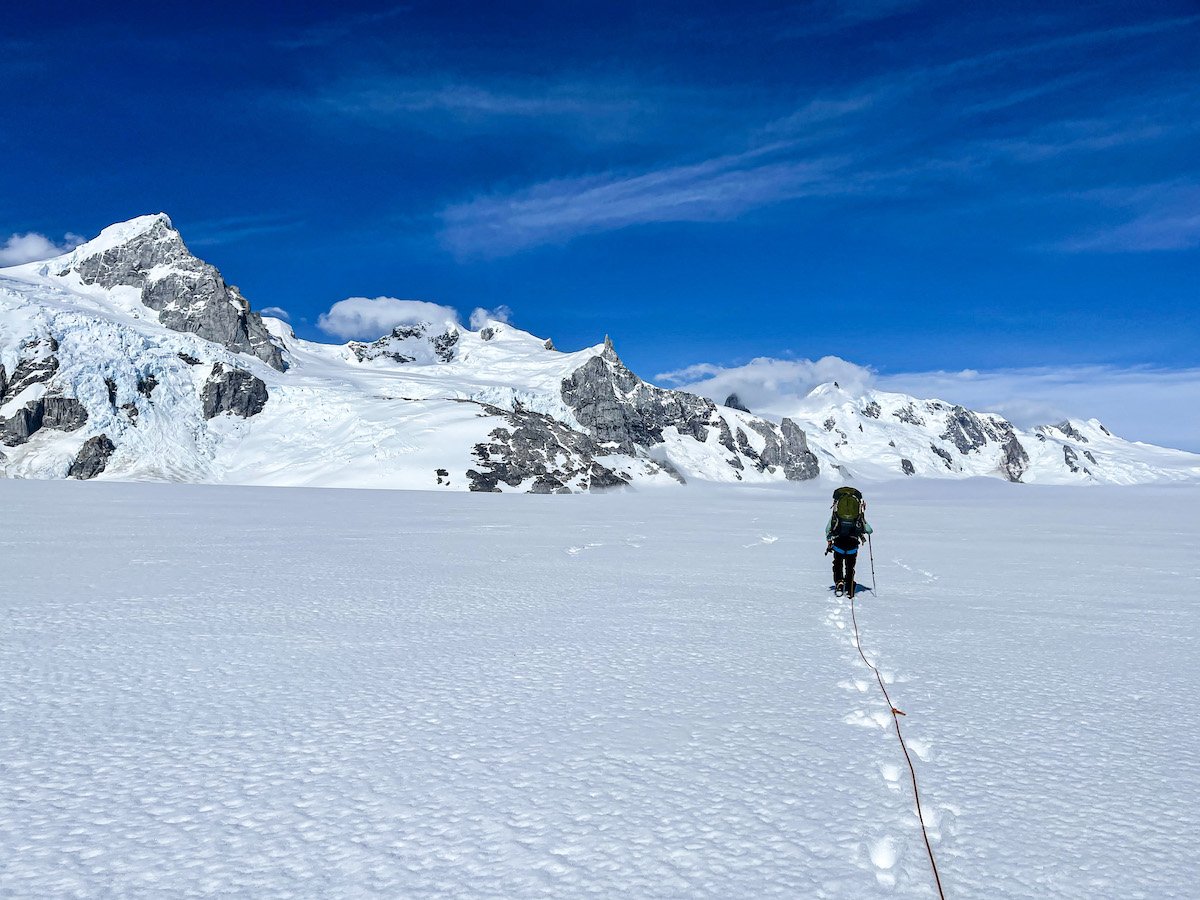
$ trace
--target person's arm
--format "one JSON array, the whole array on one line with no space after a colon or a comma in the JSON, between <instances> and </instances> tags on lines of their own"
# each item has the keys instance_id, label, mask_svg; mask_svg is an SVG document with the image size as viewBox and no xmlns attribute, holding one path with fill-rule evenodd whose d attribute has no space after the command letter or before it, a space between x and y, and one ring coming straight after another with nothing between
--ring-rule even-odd
<instances>
[{"instance_id":1,"label":"person's arm","mask_svg":"<svg viewBox=\"0 0 1200 900\"><path fill-rule=\"evenodd\" d=\"M864 518L863 523L863 529L862 527L863 534L873 534L873 528Z\"/></svg>"}]
</instances>

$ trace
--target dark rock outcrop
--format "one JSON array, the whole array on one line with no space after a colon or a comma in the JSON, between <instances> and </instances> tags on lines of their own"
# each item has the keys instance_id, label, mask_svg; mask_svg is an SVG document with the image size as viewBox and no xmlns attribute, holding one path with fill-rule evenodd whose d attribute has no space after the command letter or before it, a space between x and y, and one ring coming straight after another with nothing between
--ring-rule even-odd
<instances>
[{"instance_id":1,"label":"dark rock outcrop","mask_svg":"<svg viewBox=\"0 0 1200 900\"><path fill-rule=\"evenodd\" d=\"M752 412L743 404L736 392L728 395L723 405L730 408L739 410L748 413Z\"/></svg>"},{"instance_id":2,"label":"dark rock outcrop","mask_svg":"<svg viewBox=\"0 0 1200 900\"><path fill-rule=\"evenodd\" d=\"M671 426L701 442L706 441L709 427L717 427L719 418L715 404L711 401L685 392L665 390L646 384L622 364L609 341L603 354L591 358L562 382L562 397L580 423L597 441L613 443L622 454L637 455L638 449L661 443L663 430Z\"/></svg>"},{"instance_id":3,"label":"dark rock outcrop","mask_svg":"<svg viewBox=\"0 0 1200 900\"><path fill-rule=\"evenodd\" d=\"M16 446L27 442L32 435L42 427L44 410L44 401L39 399L28 403L23 407L17 410L8 418L0 420L0 442L10 446Z\"/></svg>"},{"instance_id":4,"label":"dark rock outcrop","mask_svg":"<svg viewBox=\"0 0 1200 900\"><path fill-rule=\"evenodd\" d=\"M989 439L984 425L979 416L961 406L954 406L946 421L946 431L940 436L942 440L950 441L964 455L985 446Z\"/></svg>"},{"instance_id":5,"label":"dark rock outcrop","mask_svg":"<svg viewBox=\"0 0 1200 900\"><path fill-rule=\"evenodd\" d=\"M93 478L103 472L116 448L110 438L105 433L87 440L78 452L67 473L68 477L84 480Z\"/></svg>"},{"instance_id":6,"label":"dark rock outcrop","mask_svg":"<svg viewBox=\"0 0 1200 900\"><path fill-rule=\"evenodd\" d=\"M926 420L917 413L914 404L910 403L899 410L896 411L892 414L903 423L919 426L925 426Z\"/></svg>"},{"instance_id":7,"label":"dark rock outcrop","mask_svg":"<svg viewBox=\"0 0 1200 900\"><path fill-rule=\"evenodd\" d=\"M7 378L4 391L0 395L0 400L14 397L33 384L46 383L55 375L59 368L59 361L56 354L59 349L58 342L51 336L26 343L21 347L19 360L11 376Z\"/></svg>"},{"instance_id":8,"label":"dark rock outcrop","mask_svg":"<svg viewBox=\"0 0 1200 900\"><path fill-rule=\"evenodd\" d=\"M529 491L535 493L570 493L572 482L587 490L628 486L629 478L595 460L609 451L587 435L574 430L548 416L519 408L511 412L484 405L486 414L505 418L506 427L498 427L490 433L488 442L476 445L473 452L479 466L466 472L471 491L499 492L501 484L516 488L533 478ZM660 465L663 471L671 471Z\"/></svg>"},{"instance_id":9,"label":"dark rock outcrop","mask_svg":"<svg viewBox=\"0 0 1200 900\"><path fill-rule=\"evenodd\" d=\"M45 337L24 343L20 349L20 356L11 376L5 375L0 393L0 403L16 398L29 387L49 382L60 368L56 354L60 346L53 337ZM44 425L47 398L43 396L29 401L6 418L0 420L0 442L10 446L16 446L24 443ZM57 406L54 414L65 411Z\"/></svg>"},{"instance_id":10,"label":"dark rock outcrop","mask_svg":"<svg viewBox=\"0 0 1200 900\"><path fill-rule=\"evenodd\" d=\"M1079 474L1091 475L1091 472L1085 467L1080 465L1078 455L1074 449L1068 445L1063 445L1064 463L1072 473Z\"/></svg>"},{"instance_id":11,"label":"dark rock outcrop","mask_svg":"<svg viewBox=\"0 0 1200 900\"><path fill-rule=\"evenodd\" d=\"M729 424L712 401L683 391L661 389L643 382L622 363L606 335L603 353L589 359L562 382L562 398L582 427L599 442L609 444L629 456L645 456L648 449L664 442L663 430L670 428L703 444L715 430L717 443L730 453L727 462L739 478L748 461L760 471L782 468L788 480L804 480L817 475L818 459L808 450L806 434L793 421L785 419L779 428L766 421L749 423L766 443L762 453L754 452L744 431L735 439Z\"/></svg>"},{"instance_id":12,"label":"dark rock outcrop","mask_svg":"<svg viewBox=\"0 0 1200 900\"><path fill-rule=\"evenodd\" d=\"M438 357L442 362L448 362L454 358L454 349L460 338L460 333L456 330L451 330L435 337L432 342L434 350Z\"/></svg>"},{"instance_id":13,"label":"dark rock outcrop","mask_svg":"<svg viewBox=\"0 0 1200 900\"><path fill-rule=\"evenodd\" d=\"M1076 429L1069 420L1065 420L1053 427L1059 432L1081 443L1089 443L1088 438Z\"/></svg>"},{"instance_id":14,"label":"dark rock outcrop","mask_svg":"<svg viewBox=\"0 0 1200 900\"><path fill-rule=\"evenodd\" d=\"M783 418L780 427L781 442L779 448L779 463L782 467L786 478L792 481L811 480L819 475L819 464L817 458L809 449L805 432L790 418Z\"/></svg>"},{"instance_id":15,"label":"dark rock outcrop","mask_svg":"<svg viewBox=\"0 0 1200 900\"><path fill-rule=\"evenodd\" d=\"M246 418L252 417L262 411L268 399L266 384L259 378L244 370L215 363L202 392L203 414L205 419L210 419L223 412L227 412Z\"/></svg>"},{"instance_id":16,"label":"dark rock outcrop","mask_svg":"<svg viewBox=\"0 0 1200 900\"><path fill-rule=\"evenodd\" d=\"M1000 470L1009 481L1020 482L1023 475L1029 464L1029 456L1014 434L1010 433L1002 448L1002 456L1000 464Z\"/></svg>"},{"instance_id":17,"label":"dark rock outcrop","mask_svg":"<svg viewBox=\"0 0 1200 900\"><path fill-rule=\"evenodd\" d=\"M733 435L727 421L723 418L718 418L718 443L728 451L731 455L727 462L733 469L740 471L744 469L744 464L740 458L738 448L734 441Z\"/></svg>"},{"instance_id":18,"label":"dark rock outcrop","mask_svg":"<svg viewBox=\"0 0 1200 900\"><path fill-rule=\"evenodd\" d=\"M876 401L871 401L862 409L862 414L868 418L879 419L881 415L881 405Z\"/></svg>"},{"instance_id":19,"label":"dark rock outcrop","mask_svg":"<svg viewBox=\"0 0 1200 900\"><path fill-rule=\"evenodd\" d=\"M348 346L360 362L378 359L386 359L399 364L418 362L448 362L453 359L460 335L457 329L450 327L439 333L432 333L428 323L399 324L387 335L373 342L350 342ZM491 332L495 335L494 329L484 329Z\"/></svg>"},{"instance_id":20,"label":"dark rock outcrop","mask_svg":"<svg viewBox=\"0 0 1200 900\"><path fill-rule=\"evenodd\" d=\"M747 445L743 454L755 460L758 471L775 471L781 468L788 480L808 480L815 477L820 472L817 457L808 449L806 433L790 419L785 418L778 429L766 421L753 422L749 425L764 439L764 447L761 452L752 456L753 450ZM739 449L742 449L741 432L739 428Z\"/></svg>"},{"instance_id":21,"label":"dark rock outcrop","mask_svg":"<svg viewBox=\"0 0 1200 900\"><path fill-rule=\"evenodd\" d=\"M929 449L942 459L947 469L952 471L954 467L952 455L947 451L940 448L935 445L931 444Z\"/></svg>"},{"instance_id":22,"label":"dark rock outcrop","mask_svg":"<svg viewBox=\"0 0 1200 900\"><path fill-rule=\"evenodd\" d=\"M915 467L911 460L906 458L901 458L901 469L906 476L911 476L915 474Z\"/></svg>"},{"instance_id":23,"label":"dark rock outcrop","mask_svg":"<svg viewBox=\"0 0 1200 900\"><path fill-rule=\"evenodd\" d=\"M152 225L119 245L76 261L72 267L84 284L109 288L128 286L140 289L142 304L158 312L159 322L169 329L189 333L220 344L231 350L252 355L281 371L285 368L281 350L274 342L262 321L236 287L227 285L217 269L193 256L167 218L161 215Z\"/></svg>"},{"instance_id":24,"label":"dark rock outcrop","mask_svg":"<svg viewBox=\"0 0 1200 900\"><path fill-rule=\"evenodd\" d=\"M58 396L48 396L43 399L43 416L42 423L43 427L67 432L74 431L86 424L88 417L87 409L77 399Z\"/></svg>"}]
</instances>

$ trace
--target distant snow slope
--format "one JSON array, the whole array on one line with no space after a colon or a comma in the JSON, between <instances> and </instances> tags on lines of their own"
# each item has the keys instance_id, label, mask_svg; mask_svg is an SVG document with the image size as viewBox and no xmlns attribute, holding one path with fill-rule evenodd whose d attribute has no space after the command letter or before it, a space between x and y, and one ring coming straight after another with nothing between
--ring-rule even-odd
<instances>
[{"instance_id":1,"label":"distant snow slope","mask_svg":"<svg viewBox=\"0 0 1200 900\"><path fill-rule=\"evenodd\" d=\"M927 898L935 895L903 762L877 687L852 646L847 601L832 598L821 533L829 495L818 484L556 498L0 480L0 505L11 523L0 546L4 651L0 656L0 896L209 896ZM1194 898L1194 838L1200 831L1200 720L1190 710L1200 618L1200 515L1190 486L1078 490L977 480L956 485L915 479L869 490L878 591L855 600L863 647L887 677L916 763L933 846L949 898Z\"/></svg>"},{"instance_id":2,"label":"distant snow slope","mask_svg":"<svg viewBox=\"0 0 1200 900\"><path fill-rule=\"evenodd\" d=\"M825 467L869 480L893 478L901 474L962 479L977 476L999 476L1011 481L1063 484L1133 484L1164 480L1195 480L1200 478L1200 455L1128 441L1112 435L1098 420L1071 420L1027 430L1019 429L996 413L979 413L939 400L920 400L908 395L872 390L853 395L831 383L816 388L792 416L806 430L812 447Z\"/></svg>"},{"instance_id":3,"label":"distant snow slope","mask_svg":"<svg viewBox=\"0 0 1200 900\"><path fill-rule=\"evenodd\" d=\"M625 367L610 341L569 354L503 322L468 331L453 321L405 323L376 341L329 345L302 341L280 320L261 317L215 268L192 255L166 215L157 214L108 227L95 239L53 260L0 270L0 473L11 477L76 478L560 493L627 485L674 485L691 480L757 483L789 481L985 475L1029 482L1127 483L1200 478L1200 456L1120 441L1093 421L1022 432L1000 417L894 394L849 395L830 384L816 390L796 417L773 421L687 393L654 388Z\"/></svg>"}]
</instances>

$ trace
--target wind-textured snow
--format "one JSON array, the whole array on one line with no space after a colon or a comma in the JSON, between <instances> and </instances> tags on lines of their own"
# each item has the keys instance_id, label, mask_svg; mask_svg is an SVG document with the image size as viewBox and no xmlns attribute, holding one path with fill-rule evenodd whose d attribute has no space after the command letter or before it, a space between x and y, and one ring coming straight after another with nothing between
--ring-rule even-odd
<instances>
[{"instance_id":1,"label":"wind-textured snow","mask_svg":"<svg viewBox=\"0 0 1200 900\"><path fill-rule=\"evenodd\" d=\"M906 771L884 702L852 642L848 601L832 597L822 535L829 495L812 484L564 497L1 480L4 649L0 657L0 896L779 897L848 898L935 896ZM884 673L916 761L929 832L948 898L1179 898L1196 896L1200 722L1191 709L1200 600L1200 521L1194 487L1072 488L912 480L868 489L878 590L855 599L863 649Z\"/></svg>"}]
</instances>

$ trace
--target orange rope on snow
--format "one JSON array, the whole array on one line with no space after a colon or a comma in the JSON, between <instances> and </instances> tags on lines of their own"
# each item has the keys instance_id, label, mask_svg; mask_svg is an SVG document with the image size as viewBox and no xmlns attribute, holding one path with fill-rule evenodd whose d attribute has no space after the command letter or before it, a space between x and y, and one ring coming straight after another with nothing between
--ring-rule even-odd
<instances>
[{"instance_id":1,"label":"orange rope on snow","mask_svg":"<svg viewBox=\"0 0 1200 900\"><path fill-rule=\"evenodd\" d=\"M910 771L918 817L939 897L945 900L943 889L924 821L915 769L901 731L899 717L907 714L895 707L891 700L879 670L866 656L862 649L855 613L854 597L850 597L850 601L856 648L864 662L874 673L893 718L896 733Z\"/></svg>"}]
</instances>

